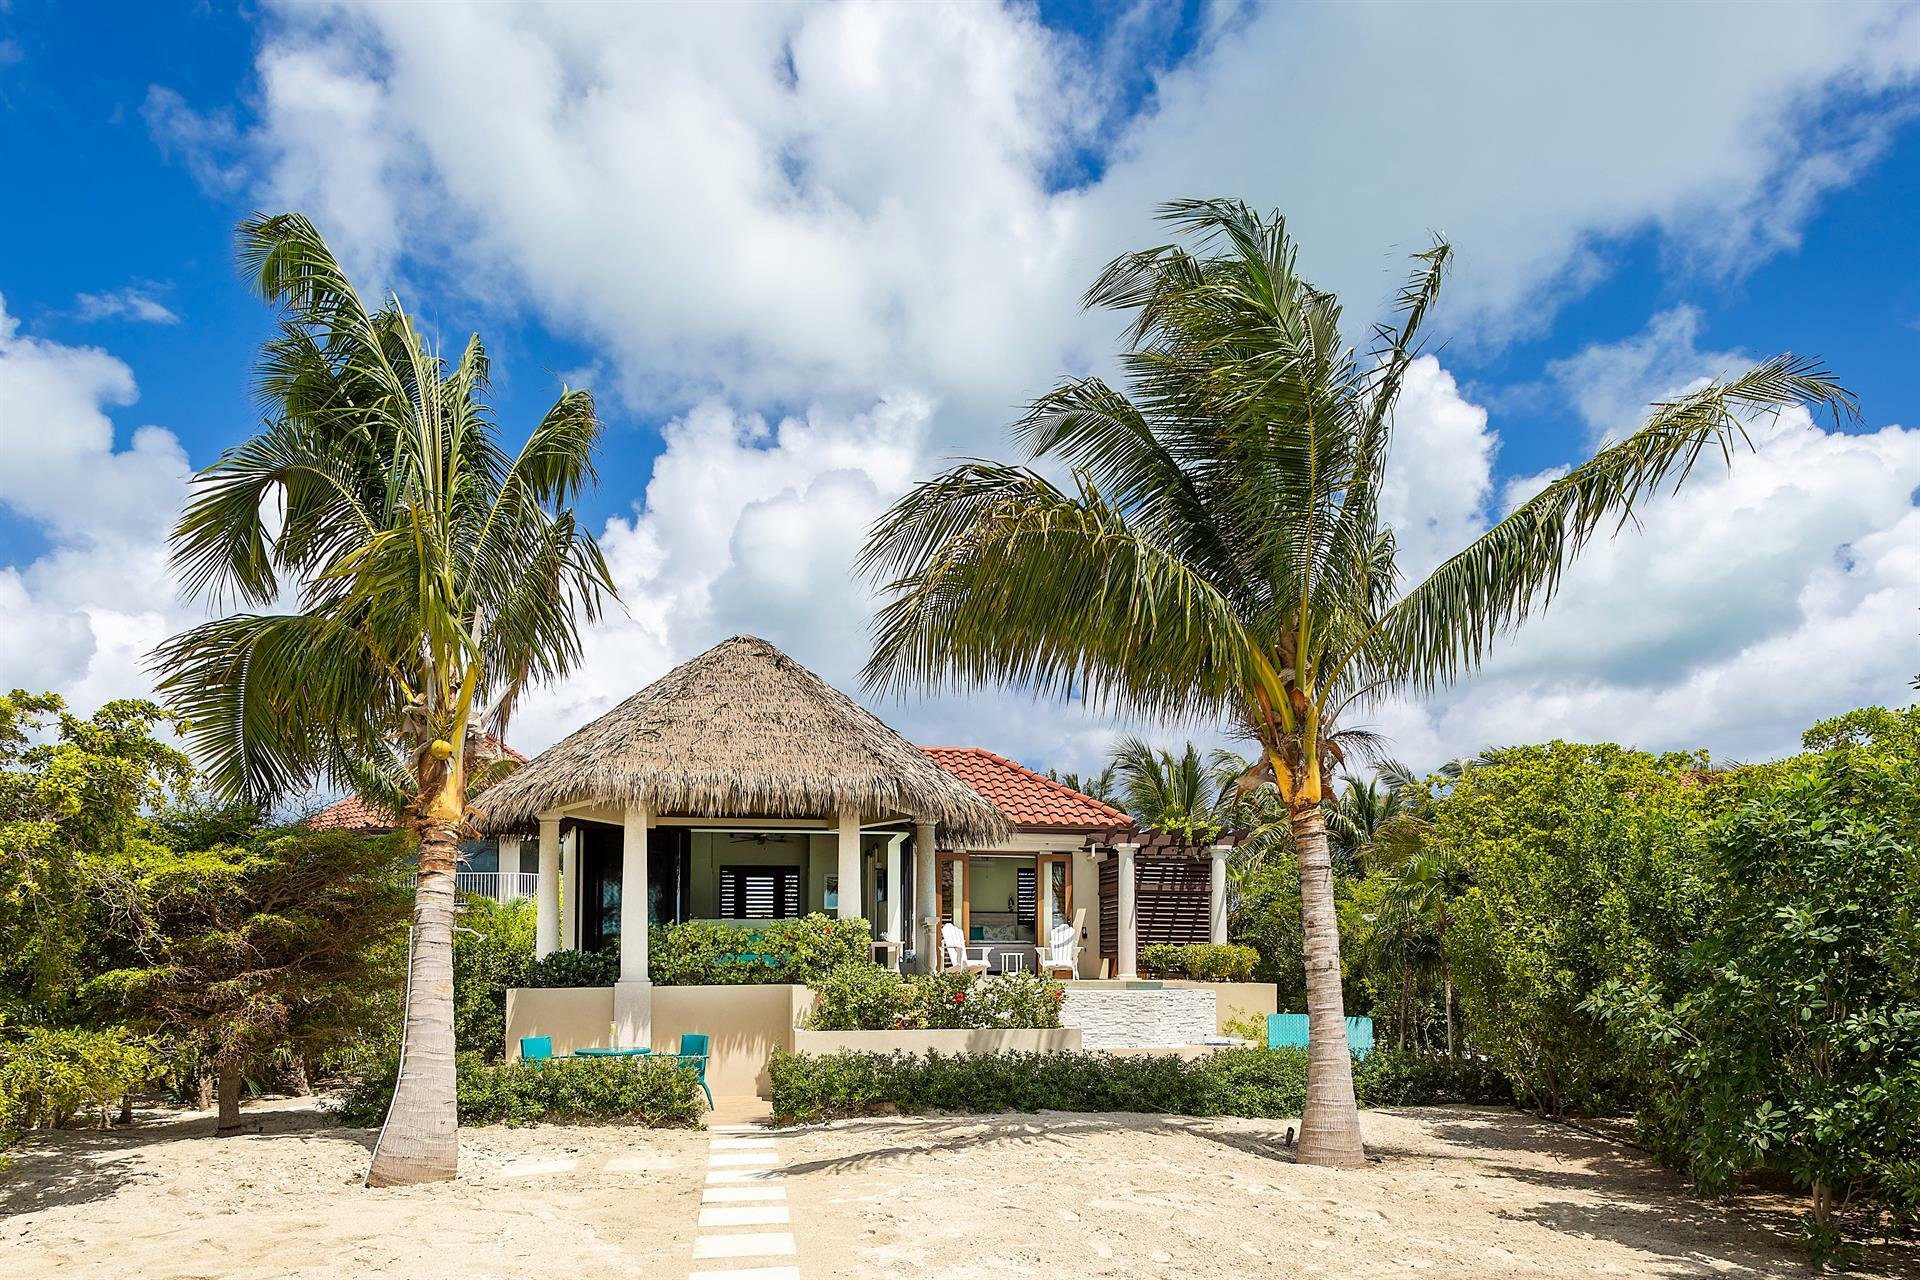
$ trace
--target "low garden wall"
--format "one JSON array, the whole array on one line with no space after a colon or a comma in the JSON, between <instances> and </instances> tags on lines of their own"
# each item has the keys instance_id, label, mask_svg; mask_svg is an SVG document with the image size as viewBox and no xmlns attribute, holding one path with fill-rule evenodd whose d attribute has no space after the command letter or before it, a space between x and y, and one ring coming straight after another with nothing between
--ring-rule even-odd
<instances>
[{"instance_id":1,"label":"low garden wall","mask_svg":"<svg viewBox=\"0 0 1920 1280\"><path fill-rule=\"evenodd\" d=\"M1181 987L1158 983L1070 983L1060 1015L1063 1026L1078 1029L1086 1049L1162 1048L1197 1044L1218 1034L1219 1024L1214 993L1205 983Z\"/></svg>"},{"instance_id":2,"label":"low garden wall","mask_svg":"<svg viewBox=\"0 0 1920 1280\"><path fill-rule=\"evenodd\" d=\"M1026 1029L1014 1028L925 1029L889 1030L795 1030L792 1049L800 1053L823 1054L841 1052L926 1054L933 1051L945 1055L1020 1052L1078 1052L1082 1047L1082 1031L1074 1027Z\"/></svg>"},{"instance_id":3,"label":"low garden wall","mask_svg":"<svg viewBox=\"0 0 1920 1280\"><path fill-rule=\"evenodd\" d=\"M1209 982L1168 979L1163 985L1176 988L1203 988L1213 992L1215 1001L1216 1034L1229 1034L1229 1027L1237 1021L1244 1024L1249 1020L1264 1029L1266 1016L1278 1011L1277 988L1273 983L1241 982Z\"/></svg>"},{"instance_id":4,"label":"low garden wall","mask_svg":"<svg viewBox=\"0 0 1920 1280\"><path fill-rule=\"evenodd\" d=\"M779 984L653 987L652 993L652 1046L659 1051L674 1051L683 1032L703 1032L711 1037L707 1081L715 1095L769 1095L768 1061L775 1049L794 1049L794 1027L812 1003L812 992L805 986ZM610 1042L613 1019L613 989L607 986L568 988L518 988L507 991L505 1050L509 1060L518 1059L519 1041L524 1036L551 1036L556 1055Z\"/></svg>"}]
</instances>

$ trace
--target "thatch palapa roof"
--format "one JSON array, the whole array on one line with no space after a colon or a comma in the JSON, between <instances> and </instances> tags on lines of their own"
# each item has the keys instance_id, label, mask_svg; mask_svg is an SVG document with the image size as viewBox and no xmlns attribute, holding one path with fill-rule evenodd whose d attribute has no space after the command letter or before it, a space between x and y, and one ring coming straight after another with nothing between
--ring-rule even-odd
<instances>
[{"instance_id":1,"label":"thatch palapa roof","mask_svg":"<svg viewBox=\"0 0 1920 1280\"><path fill-rule=\"evenodd\" d=\"M969 844L995 844L1007 838L1006 821L989 801L945 771L880 720L763 639L738 635L680 666L544 752L477 798L474 812L486 831L529 830L541 813L586 801L622 806L641 803L657 815L716 818L817 818L852 808L868 821L894 813L937 822L947 840Z\"/></svg>"}]
</instances>

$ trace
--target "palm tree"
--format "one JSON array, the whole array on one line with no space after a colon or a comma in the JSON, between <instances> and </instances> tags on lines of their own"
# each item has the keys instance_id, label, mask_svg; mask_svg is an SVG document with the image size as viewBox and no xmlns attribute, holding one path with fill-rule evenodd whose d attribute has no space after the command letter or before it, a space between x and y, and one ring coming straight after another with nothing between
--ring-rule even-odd
<instances>
[{"instance_id":1,"label":"palm tree","mask_svg":"<svg viewBox=\"0 0 1920 1280\"><path fill-rule=\"evenodd\" d=\"M1205 842L1220 830L1216 820L1217 794L1212 776L1194 743L1188 741L1179 757L1165 749L1156 750L1139 737L1128 736L1116 744L1110 759L1124 807L1145 828L1183 836L1189 843Z\"/></svg>"},{"instance_id":2,"label":"palm tree","mask_svg":"<svg viewBox=\"0 0 1920 1280\"><path fill-rule=\"evenodd\" d=\"M1115 787L1115 769L1110 762L1099 774L1088 773L1084 775L1073 771L1061 772L1051 768L1047 770L1046 777L1084 795L1107 804L1119 805L1119 797Z\"/></svg>"},{"instance_id":3,"label":"palm tree","mask_svg":"<svg viewBox=\"0 0 1920 1280\"><path fill-rule=\"evenodd\" d=\"M1335 855L1349 874L1362 868L1382 828L1407 811L1409 793L1391 782L1389 768L1405 768L1389 761L1364 784L1349 776L1336 797L1327 801L1326 825Z\"/></svg>"},{"instance_id":4,"label":"palm tree","mask_svg":"<svg viewBox=\"0 0 1920 1280\"><path fill-rule=\"evenodd\" d=\"M1345 720L1356 706L1388 694L1426 691L1475 667L1493 640L1551 598L1569 562L1596 533L1662 484L1679 483L1708 448L1730 458L1747 414L1803 403L1850 410L1851 400L1817 365L1784 356L1656 407L1645 426L1557 478L1422 581L1403 591L1378 502L1396 401L1451 255L1443 242L1423 252L1366 361L1343 343L1338 302L1303 279L1282 217L1262 218L1238 201L1178 201L1162 211L1185 241L1123 256L1107 266L1084 300L1131 315L1120 360L1126 391L1094 376L1066 381L1035 402L1014 430L1033 458L1067 463L1072 475L1063 487L1031 467L971 459L917 486L875 522L859 564L891 597L876 618L867 685L877 691L1006 683L1156 719L1215 718L1259 751L1249 782L1271 778L1288 807L1299 858L1312 1050L1299 1158L1310 1163L1352 1165L1364 1159L1345 1043L1332 873L1322 805L1332 771L1369 744Z\"/></svg>"},{"instance_id":5,"label":"palm tree","mask_svg":"<svg viewBox=\"0 0 1920 1280\"><path fill-rule=\"evenodd\" d=\"M450 367L433 351L395 297L369 312L312 223L297 214L252 218L239 226L240 261L252 284L283 316L258 365L259 396L271 414L263 430L202 472L173 536L173 558L187 592L265 609L289 592L292 612L236 612L172 637L155 653L162 691L190 721L189 738L218 793L268 803L321 781L384 797L420 840L400 1078L368 1175L374 1186L452 1177L457 1171L451 960L456 863L481 733L502 733L522 690L565 673L580 657L579 621L594 618L613 587L596 542L578 527L568 502L593 479L592 456L601 429L589 392L564 389L516 457L501 450L487 404L488 359L476 336Z\"/></svg>"}]
</instances>

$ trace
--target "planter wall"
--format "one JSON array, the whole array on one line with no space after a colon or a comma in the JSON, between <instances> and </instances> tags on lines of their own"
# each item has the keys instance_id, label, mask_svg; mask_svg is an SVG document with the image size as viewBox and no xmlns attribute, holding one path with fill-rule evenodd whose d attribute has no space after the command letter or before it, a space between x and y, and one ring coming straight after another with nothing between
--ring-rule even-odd
<instances>
[{"instance_id":1,"label":"planter wall","mask_svg":"<svg viewBox=\"0 0 1920 1280\"><path fill-rule=\"evenodd\" d=\"M944 1055L1010 1052L1072 1052L1082 1049L1082 1034L1076 1027L1040 1029L1003 1029L999 1028L880 1031L833 1031L795 1030L793 1049L798 1052L824 1054L842 1051L925 1054L933 1051Z\"/></svg>"},{"instance_id":2,"label":"planter wall","mask_svg":"<svg viewBox=\"0 0 1920 1280\"><path fill-rule=\"evenodd\" d=\"M1219 1032L1214 993L1204 984L1182 987L1152 982L1132 983L1070 983L1061 1012L1062 1023L1081 1029L1085 1048L1107 1050L1162 1048L1199 1044Z\"/></svg>"},{"instance_id":3,"label":"planter wall","mask_svg":"<svg viewBox=\"0 0 1920 1280\"><path fill-rule=\"evenodd\" d=\"M1216 1013L1216 1034L1224 1034L1231 1020L1251 1018L1264 1028L1266 1016L1277 1011L1277 987L1270 983L1202 982L1186 980L1167 980L1165 986L1180 988L1205 988L1214 992Z\"/></svg>"},{"instance_id":4,"label":"planter wall","mask_svg":"<svg viewBox=\"0 0 1920 1280\"><path fill-rule=\"evenodd\" d=\"M652 1047L663 1052L675 1051L683 1032L704 1032L710 1036L709 1085L715 1095L768 1095L767 1062L775 1048L793 1049L794 1025L812 1004L812 992L805 986L778 984L719 986L656 986L652 988ZM609 1042L613 1017L612 987L511 989L507 994L506 1054L516 1060L521 1036L551 1036L556 1055Z\"/></svg>"}]
</instances>

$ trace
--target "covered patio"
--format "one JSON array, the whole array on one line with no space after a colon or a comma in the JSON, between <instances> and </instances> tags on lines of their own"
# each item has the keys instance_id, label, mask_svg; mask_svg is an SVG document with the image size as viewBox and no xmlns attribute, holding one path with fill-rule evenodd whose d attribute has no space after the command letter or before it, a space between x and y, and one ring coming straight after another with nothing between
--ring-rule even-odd
<instances>
[{"instance_id":1,"label":"covered patio","mask_svg":"<svg viewBox=\"0 0 1920 1280\"><path fill-rule=\"evenodd\" d=\"M618 950L619 976L614 989L614 1031L617 1044L648 1045L653 1031L646 928L626 927L630 905L642 900L648 923L711 919L742 925L816 912L869 920L880 957L897 966L910 952L922 962L938 947L931 919L908 936L916 886L933 886L938 849L997 846L1011 835L1000 810L858 705L764 640L741 635L687 662L547 750L477 799L474 810L482 829L501 837L503 866L530 835L536 848L536 953L567 947Z\"/></svg>"}]
</instances>

